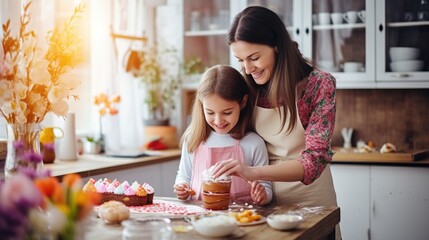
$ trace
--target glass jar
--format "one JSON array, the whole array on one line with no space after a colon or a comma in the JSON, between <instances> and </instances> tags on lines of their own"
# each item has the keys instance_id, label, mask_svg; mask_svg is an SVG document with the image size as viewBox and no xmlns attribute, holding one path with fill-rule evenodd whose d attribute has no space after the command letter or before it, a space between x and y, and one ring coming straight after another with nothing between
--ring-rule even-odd
<instances>
[{"instance_id":1,"label":"glass jar","mask_svg":"<svg viewBox=\"0 0 429 240\"><path fill-rule=\"evenodd\" d=\"M174 232L172 230L171 220L167 218L144 218L140 219L133 219L122 222L123 227L124 227L122 235L122 240L138 240L142 239L155 240L174 240L175 238Z\"/></svg>"}]
</instances>

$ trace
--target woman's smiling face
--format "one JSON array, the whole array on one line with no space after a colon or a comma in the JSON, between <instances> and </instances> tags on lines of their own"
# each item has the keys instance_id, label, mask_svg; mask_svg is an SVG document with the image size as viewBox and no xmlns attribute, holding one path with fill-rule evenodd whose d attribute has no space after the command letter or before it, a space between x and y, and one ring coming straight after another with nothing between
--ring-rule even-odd
<instances>
[{"instance_id":1,"label":"woman's smiling face","mask_svg":"<svg viewBox=\"0 0 429 240\"><path fill-rule=\"evenodd\" d=\"M250 74L258 85L263 85L268 82L271 77L274 71L275 63L275 49L267 45L259 44L255 44L243 41L238 41L231 43L231 49L234 55L240 63L246 74Z\"/></svg>"},{"instance_id":2,"label":"woman's smiling face","mask_svg":"<svg viewBox=\"0 0 429 240\"><path fill-rule=\"evenodd\" d=\"M240 113L240 104L235 101L230 101L226 100L215 94L204 97L202 100L203 109L206 122L218 133L222 134L226 134L230 132L232 128L236 125L239 119Z\"/></svg>"}]
</instances>

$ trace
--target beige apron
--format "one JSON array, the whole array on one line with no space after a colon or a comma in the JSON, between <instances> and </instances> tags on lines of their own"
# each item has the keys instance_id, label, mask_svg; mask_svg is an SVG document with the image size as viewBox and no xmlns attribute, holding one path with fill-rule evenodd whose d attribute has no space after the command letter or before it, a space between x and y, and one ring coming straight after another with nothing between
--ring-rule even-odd
<instances>
[{"instance_id":1,"label":"beige apron","mask_svg":"<svg viewBox=\"0 0 429 240\"><path fill-rule=\"evenodd\" d=\"M274 109L256 107L253 114L256 132L265 140L270 158L270 165L280 164L285 161L296 159L305 148L305 131L298 116L294 129L288 135L285 128L279 133L281 126L278 110ZM330 165L328 164L319 178L315 180L312 184L306 185L299 181L295 182L273 182L273 199L272 204L286 205L284 204L316 206L337 206L336 195L331 174ZM336 226L336 239L341 239L341 235L339 225ZM285 126L287 126L290 120L289 113Z\"/></svg>"},{"instance_id":2,"label":"beige apron","mask_svg":"<svg viewBox=\"0 0 429 240\"><path fill-rule=\"evenodd\" d=\"M305 148L305 131L298 116L296 126L288 135L285 128L278 135L281 124L278 112L274 109L256 107L254 112L256 131L266 142L270 159L270 165L275 165L287 160L296 159ZM294 204L305 205L328 206L337 206L336 196L333 184L330 167L331 166L327 165L321 176L310 185L306 185L301 182L273 182L273 202L279 204ZM289 117L286 122L286 126L288 125Z\"/></svg>"}]
</instances>

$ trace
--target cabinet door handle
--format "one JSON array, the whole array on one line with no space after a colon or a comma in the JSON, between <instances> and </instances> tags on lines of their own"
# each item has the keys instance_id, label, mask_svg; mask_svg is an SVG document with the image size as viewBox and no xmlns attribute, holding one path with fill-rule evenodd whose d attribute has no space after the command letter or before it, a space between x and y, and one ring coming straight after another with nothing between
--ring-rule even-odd
<instances>
[{"instance_id":1,"label":"cabinet door handle","mask_svg":"<svg viewBox=\"0 0 429 240\"><path fill-rule=\"evenodd\" d=\"M383 25L381 23L379 26L379 31L382 32L383 30Z\"/></svg>"},{"instance_id":2,"label":"cabinet door handle","mask_svg":"<svg viewBox=\"0 0 429 240\"><path fill-rule=\"evenodd\" d=\"M309 32L309 30L308 26L305 30L305 32L308 36Z\"/></svg>"},{"instance_id":3,"label":"cabinet door handle","mask_svg":"<svg viewBox=\"0 0 429 240\"><path fill-rule=\"evenodd\" d=\"M392 75L397 78L407 78L412 76L409 74L403 73L400 73Z\"/></svg>"},{"instance_id":4,"label":"cabinet door handle","mask_svg":"<svg viewBox=\"0 0 429 240\"><path fill-rule=\"evenodd\" d=\"M296 30L296 35L299 35L300 33L300 29L298 27Z\"/></svg>"}]
</instances>

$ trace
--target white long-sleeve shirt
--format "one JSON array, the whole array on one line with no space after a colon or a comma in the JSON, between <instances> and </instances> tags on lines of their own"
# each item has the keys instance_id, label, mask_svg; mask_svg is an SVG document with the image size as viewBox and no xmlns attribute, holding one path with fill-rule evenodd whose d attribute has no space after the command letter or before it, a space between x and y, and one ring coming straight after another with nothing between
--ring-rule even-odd
<instances>
[{"instance_id":1,"label":"white long-sleeve shirt","mask_svg":"<svg viewBox=\"0 0 429 240\"><path fill-rule=\"evenodd\" d=\"M239 140L240 146L242 148L244 157L244 164L250 166L261 166L269 164L268 154L266 146L264 140L260 136L253 132L249 132L246 136ZM177 184L190 183L192 174L193 161L194 153L188 152L187 147L187 142L185 141L182 147L180 163L175 182ZM209 137L204 144L208 147L222 147L233 146L236 140L228 134L220 134L212 131ZM269 202L271 201L272 197L272 187L271 182L267 181L259 181L264 187L266 191Z\"/></svg>"}]
</instances>

